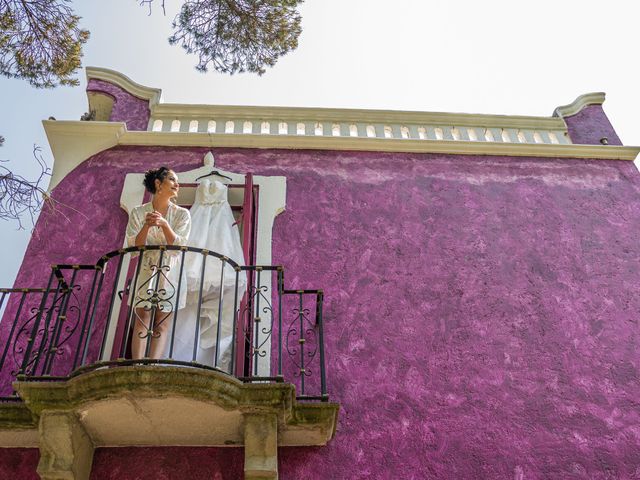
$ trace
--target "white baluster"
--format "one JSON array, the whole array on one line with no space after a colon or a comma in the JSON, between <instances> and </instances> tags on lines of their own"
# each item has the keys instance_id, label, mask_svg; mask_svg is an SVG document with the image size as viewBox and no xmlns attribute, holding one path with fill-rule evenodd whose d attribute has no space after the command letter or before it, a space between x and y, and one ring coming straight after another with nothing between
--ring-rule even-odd
<instances>
[{"instance_id":1,"label":"white baluster","mask_svg":"<svg viewBox=\"0 0 640 480\"><path fill-rule=\"evenodd\" d=\"M207 120L202 118L198 118L197 120L196 118L197 126L196 132L199 133L206 133L207 125Z\"/></svg>"},{"instance_id":2,"label":"white baluster","mask_svg":"<svg viewBox=\"0 0 640 480\"><path fill-rule=\"evenodd\" d=\"M522 143L528 143L532 144L536 143L536 142L534 138L534 130L528 129L521 129L520 134L524 137L524 141L521 140Z\"/></svg>"},{"instance_id":3,"label":"white baluster","mask_svg":"<svg viewBox=\"0 0 640 480\"><path fill-rule=\"evenodd\" d=\"M543 130L540 130L538 133L542 139L543 143L547 144L551 144L552 143L550 138L548 132Z\"/></svg>"},{"instance_id":4,"label":"white baluster","mask_svg":"<svg viewBox=\"0 0 640 480\"><path fill-rule=\"evenodd\" d=\"M493 142L497 142L499 143L503 142L502 135L502 129L500 128L494 128L496 127L488 129L491 133L493 140Z\"/></svg>"},{"instance_id":5,"label":"white baluster","mask_svg":"<svg viewBox=\"0 0 640 480\"><path fill-rule=\"evenodd\" d=\"M476 134L477 141L486 142L487 140L487 132L485 128L483 127L475 127L474 130Z\"/></svg>"},{"instance_id":6,"label":"white baluster","mask_svg":"<svg viewBox=\"0 0 640 480\"><path fill-rule=\"evenodd\" d=\"M466 131L468 136L469 141L478 141L478 137L476 128L465 128Z\"/></svg>"},{"instance_id":7,"label":"white baluster","mask_svg":"<svg viewBox=\"0 0 640 480\"><path fill-rule=\"evenodd\" d=\"M470 141L469 132L469 130L465 127L454 127L454 132L457 131L458 133L458 139L464 141Z\"/></svg>"},{"instance_id":8,"label":"white baluster","mask_svg":"<svg viewBox=\"0 0 640 480\"><path fill-rule=\"evenodd\" d=\"M316 135L315 128L316 130L316 123L314 122L305 122L305 135L309 136L313 136Z\"/></svg>"},{"instance_id":9,"label":"white baluster","mask_svg":"<svg viewBox=\"0 0 640 480\"><path fill-rule=\"evenodd\" d=\"M511 142L516 143L520 143L520 138L518 134L518 130L513 128L508 128L510 129L506 129L510 138Z\"/></svg>"},{"instance_id":10,"label":"white baluster","mask_svg":"<svg viewBox=\"0 0 640 480\"><path fill-rule=\"evenodd\" d=\"M452 129L452 127L448 126L444 126L442 127L443 135L443 139L446 140L455 140L453 136Z\"/></svg>"}]
</instances>

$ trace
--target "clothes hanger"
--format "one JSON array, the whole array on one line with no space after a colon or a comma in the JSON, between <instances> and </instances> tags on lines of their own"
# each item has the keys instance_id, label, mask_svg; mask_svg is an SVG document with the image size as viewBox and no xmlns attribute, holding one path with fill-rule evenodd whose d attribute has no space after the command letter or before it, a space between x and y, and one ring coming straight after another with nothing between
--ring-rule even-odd
<instances>
[{"instance_id":1,"label":"clothes hanger","mask_svg":"<svg viewBox=\"0 0 640 480\"><path fill-rule=\"evenodd\" d=\"M213 170L213 171L207 174L201 176L195 179L196 182L201 179L209 176L213 176L213 175L228 179L230 181L232 181L232 178L222 174L216 170Z\"/></svg>"}]
</instances>

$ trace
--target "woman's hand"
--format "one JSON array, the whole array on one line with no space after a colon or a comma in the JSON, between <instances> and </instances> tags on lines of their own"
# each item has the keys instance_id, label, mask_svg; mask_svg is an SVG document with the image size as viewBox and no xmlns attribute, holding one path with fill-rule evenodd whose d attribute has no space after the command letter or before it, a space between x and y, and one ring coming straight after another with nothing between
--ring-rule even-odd
<instances>
[{"instance_id":1,"label":"woman's hand","mask_svg":"<svg viewBox=\"0 0 640 480\"><path fill-rule=\"evenodd\" d=\"M150 227L154 226L164 228L168 227L168 223L164 217L157 211L153 211L146 214L145 219L145 224Z\"/></svg>"},{"instance_id":2,"label":"woman's hand","mask_svg":"<svg viewBox=\"0 0 640 480\"><path fill-rule=\"evenodd\" d=\"M155 212L150 212L146 213L145 218L145 225L148 227L156 226L157 214L158 216L157 212L153 211Z\"/></svg>"},{"instance_id":3,"label":"woman's hand","mask_svg":"<svg viewBox=\"0 0 640 480\"><path fill-rule=\"evenodd\" d=\"M166 219L157 211L153 211L146 214L145 219L145 225L147 228L154 227L158 227L162 229L167 244L171 245L174 243L176 236Z\"/></svg>"}]
</instances>

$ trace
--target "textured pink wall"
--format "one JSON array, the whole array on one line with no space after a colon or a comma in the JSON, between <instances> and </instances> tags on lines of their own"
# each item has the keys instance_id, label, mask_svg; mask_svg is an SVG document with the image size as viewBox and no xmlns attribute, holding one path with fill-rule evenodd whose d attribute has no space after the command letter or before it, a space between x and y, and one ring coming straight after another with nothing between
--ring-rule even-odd
<instances>
[{"instance_id":1,"label":"textured pink wall","mask_svg":"<svg viewBox=\"0 0 640 480\"><path fill-rule=\"evenodd\" d=\"M588 105L575 115L563 118L568 127L569 136L574 144L601 144L601 138L607 137L609 145L622 145L622 143L610 122L601 105Z\"/></svg>"},{"instance_id":2,"label":"textured pink wall","mask_svg":"<svg viewBox=\"0 0 640 480\"><path fill-rule=\"evenodd\" d=\"M87 92L104 93L114 98L114 104L111 114L110 121L115 122L126 122L127 130L147 130L148 123L150 116L150 112L147 100L138 98L117 86L105 81L94 79L88 81Z\"/></svg>"},{"instance_id":3,"label":"textured pink wall","mask_svg":"<svg viewBox=\"0 0 640 480\"><path fill-rule=\"evenodd\" d=\"M287 177L287 210L275 220L273 262L285 265L287 284L299 288L324 288L329 394L342 405L336 438L324 448L283 448L280 452L280 479L423 479L552 479L640 478L638 311L640 204L639 174L631 162L350 152L219 150L215 151L218 168ZM121 246L126 216L117 206L125 173L165 163L179 171L199 166L205 149L119 148L99 154L73 171L56 189L54 196L80 210L71 213L74 228L44 212L37 227L47 233L33 238L16 284L42 284L48 262L95 261L101 253ZM138 469L145 450L127 449L117 455L104 451L96 456L95 471ZM146 449L152 459L145 466L160 473L179 460L174 449ZM213 465L193 449L190 476L203 475ZM240 456L223 468L240 468Z\"/></svg>"},{"instance_id":4,"label":"textured pink wall","mask_svg":"<svg viewBox=\"0 0 640 480\"><path fill-rule=\"evenodd\" d=\"M243 477L243 452L241 448L208 448L166 447L164 448L101 448L96 450L94 456L94 467L92 471L91 480L223 480L237 480Z\"/></svg>"},{"instance_id":5,"label":"textured pink wall","mask_svg":"<svg viewBox=\"0 0 640 480\"><path fill-rule=\"evenodd\" d=\"M34 448L29 449L23 448L17 449L8 449L0 448L0 479L7 480L40 480L36 470L37 464L39 460L39 450Z\"/></svg>"}]
</instances>

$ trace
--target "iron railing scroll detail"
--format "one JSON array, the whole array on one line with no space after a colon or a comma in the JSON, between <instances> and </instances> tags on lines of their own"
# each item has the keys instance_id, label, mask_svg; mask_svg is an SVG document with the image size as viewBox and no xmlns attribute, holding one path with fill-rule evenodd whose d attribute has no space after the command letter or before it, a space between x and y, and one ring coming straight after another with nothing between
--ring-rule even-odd
<instances>
[{"instance_id":1,"label":"iron railing scroll detail","mask_svg":"<svg viewBox=\"0 0 640 480\"><path fill-rule=\"evenodd\" d=\"M10 383L17 379L62 380L96 369L141 364L166 364L214 370L235 376L245 382L288 382L295 385L299 399L327 401L322 305L323 290L294 290L285 288L283 266L239 265L231 259L216 252L187 246L167 246L162 245L124 248L106 254L94 265L53 265L45 288L0 289L0 307L4 312L0 326L0 400L16 399Z\"/></svg>"}]
</instances>

